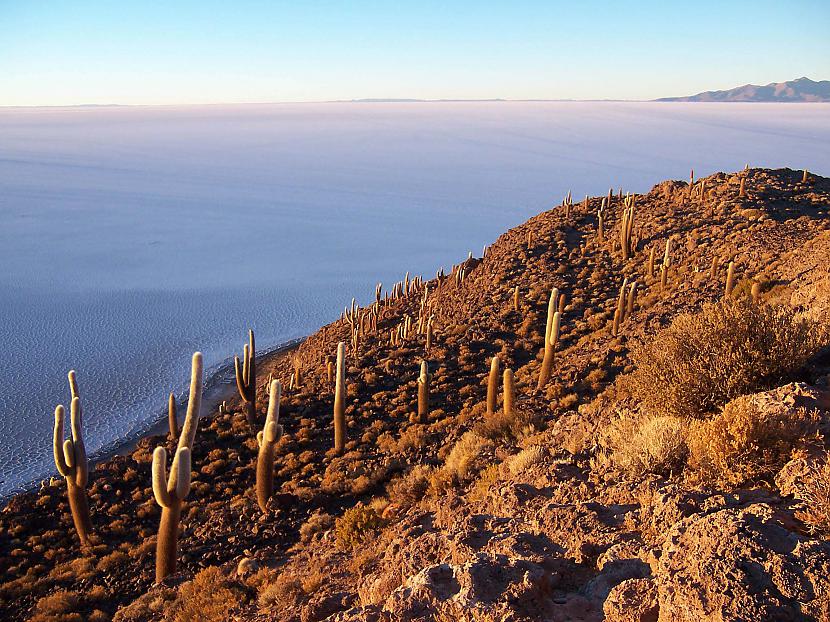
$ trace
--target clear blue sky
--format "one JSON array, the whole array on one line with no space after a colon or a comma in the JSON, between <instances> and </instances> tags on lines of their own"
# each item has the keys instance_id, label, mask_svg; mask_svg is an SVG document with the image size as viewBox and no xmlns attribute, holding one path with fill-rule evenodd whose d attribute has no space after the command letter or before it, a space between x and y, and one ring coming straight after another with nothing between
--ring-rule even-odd
<instances>
[{"instance_id":1,"label":"clear blue sky","mask_svg":"<svg viewBox=\"0 0 830 622\"><path fill-rule=\"evenodd\" d=\"M362 98L580 98L646 99L806 76L816 79L830 79L830 4L829 0L675 1L614 2L504 1L333 2L175 1L0 0L0 105L60 105L90 103L157 104L328 100Z\"/></svg>"}]
</instances>

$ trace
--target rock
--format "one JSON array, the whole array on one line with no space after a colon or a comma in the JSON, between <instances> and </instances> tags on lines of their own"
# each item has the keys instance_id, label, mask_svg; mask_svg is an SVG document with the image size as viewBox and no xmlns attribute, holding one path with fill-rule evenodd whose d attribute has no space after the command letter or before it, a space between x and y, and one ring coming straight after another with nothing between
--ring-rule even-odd
<instances>
[{"instance_id":1,"label":"rock","mask_svg":"<svg viewBox=\"0 0 830 622\"><path fill-rule=\"evenodd\" d=\"M657 587L653 580L640 578L625 580L614 587L608 595L603 608L606 618L606 622L657 622L659 612Z\"/></svg>"},{"instance_id":2,"label":"rock","mask_svg":"<svg viewBox=\"0 0 830 622\"><path fill-rule=\"evenodd\" d=\"M245 557L238 562L236 573L240 578L256 572L260 569L260 563L255 559L249 557Z\"/></svg>"},{"instance_id":3,"label":"rock","mask_svg":"<svg viewBox=\"0 0 830 622\"><path fill-rule=\"evenodd\" d=\"M660 557L657 576L660 622L688 622L711 619L722 621L769 620L781 621L811 619L825 619L830 609L830 542L807 539L782 527L774 518L774 510L767 504L756 504L746 508L725 509L706 515L694 515L679 522L669 534Z\"/></svg>"}]
</instances>

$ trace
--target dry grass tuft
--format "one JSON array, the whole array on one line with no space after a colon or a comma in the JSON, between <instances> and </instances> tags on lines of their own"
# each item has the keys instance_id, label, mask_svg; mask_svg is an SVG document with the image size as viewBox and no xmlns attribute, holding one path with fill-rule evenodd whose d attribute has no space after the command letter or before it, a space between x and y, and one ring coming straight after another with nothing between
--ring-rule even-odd
<instances>
[{"instance_id":1,"label":"dry grass tuft","mask_svg":"<svg viewBox=\"0 0 830 622\"><path fill-rule=\"evenodd\" d=\"M647 474L655 474L665 476L678 472L683 468L688 454L687 441L688 426L685 420L677 417L643 415L627 412L611 422L604 436L603 444L609 452L608 459L613 467L631 476L641 477Z\"/></svg>"},{"instance_id":2,"label":"dry grass tuft","mask_svg":"<svg viewBox=\"0 0 830 622\"><path fill-rule=\"evenodd\" d=\"M732 398L756 391L770 388L793 376L818 349L820 339L812 323L796 317L796 313L792 308L757 304L746 298L727 298L715 304L704 305L702 312L678 316L669 327L658 334L651 342L633 353L637 369L622 381L623 385L651 414L699 418L712 412Z\"/></svg>"},{"instance_id":3,"label":"dry grass tuft","mask_svg":"<svg viewBox=\"0 0 830 622\"><path fill-rule=\"evenodd\" d=\"M487 464L494 448L493 442L479 435L474 431L468 431L458 440L449 453L443 466L433 471L430 478L430 491L435 494L440 494L450 489L465 485L474 479L477 475Z\"/></svg>"}]
</instances>

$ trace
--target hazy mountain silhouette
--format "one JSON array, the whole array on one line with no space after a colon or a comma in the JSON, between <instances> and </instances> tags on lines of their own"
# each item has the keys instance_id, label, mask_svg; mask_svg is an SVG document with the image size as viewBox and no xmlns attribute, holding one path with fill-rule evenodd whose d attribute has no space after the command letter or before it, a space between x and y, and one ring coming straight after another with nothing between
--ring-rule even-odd
<instances>
[{"instance_id":1,"label":"hazy mountain silhouette","mask_svg":"<svg viewBox=\"0 0 830 622\"><path fill-rule=\"evenodd\" d=\"M771 83L764 86L748 84L728 90L712 91L706 91L690 96L661 98L655 101L668 102L830 102L830 80L816 81L803 77L795 80L777 83Z\"/></svg>"}]
</instances>

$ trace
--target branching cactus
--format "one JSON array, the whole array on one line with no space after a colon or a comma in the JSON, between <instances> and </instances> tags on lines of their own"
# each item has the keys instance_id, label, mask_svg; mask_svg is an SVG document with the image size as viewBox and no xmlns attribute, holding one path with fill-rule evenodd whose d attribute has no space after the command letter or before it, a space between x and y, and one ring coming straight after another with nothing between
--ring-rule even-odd
<instances>
[{"instance_id":1,"label":"branching cactus","mask_svg":"<svg viewBox=\"0 0 830 622\"><path fill-rule=\"evenodd\" d=\"M428 365L426 361L422 361L420 367L420 373L417 381L418 395L418 402L416 422L421 423L426 423L428 419L429 409L429 388L431 377L428 371Z\"/></svg>"},{"instance_id":2,"label":"branching cactus","mask_svg":"<svg viewBox=\"0 0 830 622\"><path fill-rule=\"evenodd\" d=\"M551 374L555 348L559 333L559 325L561 314L557 309L558 303L559 293L557 288L553 288L549 301L546 328L543 360L537 387L540 391L548 382Z\"/></svg>"},{"instance_id":3,"label":"branching cactus","mask_svg":"<svg viewBox=\"0 0 830 622\"><path fill-rule=\"evenodd\" d=\"M63 405L56 406L53 442L55 464L60 474L66 479L68 496L72 519L82 547L87 547L90 543L90 536L92 529L87 496L85 488L88 480L88 462L82 432L82 412L74 369L68 375L72 397L70 416L71 439L64 440L64 428L65 410Z\"/></svg>"},{"instance_id":4,"label":"branching cactus","mask_svg":"<svg viewBox=\"0 0 830 622\"><path fill-rule=\"evenodd\" d=\"M345 404L346 400L345 361L345 342L340 342L337 347L336 370L334 405L334 448L337 453L341 453L345 450L346 438Z\"/></svg>"},{"instance_id":5,"label":"branching cactus","mask_svg":"<svg viewBox=\"0 0 830 622\"><path fill-rule=\"evenodd\" d=\"M178 535L182 505L190 490L191 470L191 454L200 415L203 379L203 363L202 354L198 352L193 354L189 398L186 416L179 438L176 452L168 476L167 469L167 452L164 447L157 447L153 453L152 472L152 485L154 496L162 511L157 540L156 555L156 582L159 582L176 571Z\"/></svg>"},{"instance_id":6,"label":"branching cactus","mask_svg":"<svg viewBox=\"0 0 830 622\"><path fill-rule=\"evenodd\" d=\"M243 351L243 362L241 368L239 358L235 355L234 362L237 388L245 409L246 418L250 426L254 427L257 423L256 410L256 374L255 351L255 340L253 330L249 330L249 343L244 346Z\"/></svg>"},{"instance_id":7,"label":"branching cactus","mask_svg":"<svg viewBox=\"0 0 830 622\"><path fill-rule=\"evenodd\" d=\"M283 428L279 423L279 413L281 394L281 383L277 380L272 380L269 389L269 401L266 419L263 430L257 433L258 453L256 473L256 494L259 507L263 512L267 512L267 504L273 493L274 473L274 465L276 445L282 436Z\"/></svg>"},{"instance_id":8,"label":"branching cactus","mask_svg":"<svg viewBox=\"0 0 830 622\"><path fill-rule=\"evenodd\" d=\"M497 402L499 375L500 360L498 356L494 356L491 360L491 364L488 379L487 391L486 414L489 416L493 415L496 409Z\"/></svg>"},{"instance_id":9,"label":"branching cactus","mask_svg":"<svg viewBox=\"0 0 830 622\"><path fill-rule=\"evenodd\" d=\"M515 399L515 388L513 370L509 368L505 368L503 376L503 404L504 414L508 417L513 414Z\"/></svg>"}]
</instances>

